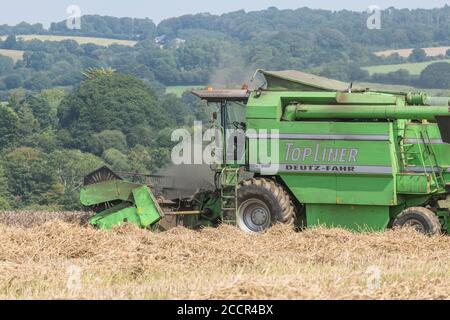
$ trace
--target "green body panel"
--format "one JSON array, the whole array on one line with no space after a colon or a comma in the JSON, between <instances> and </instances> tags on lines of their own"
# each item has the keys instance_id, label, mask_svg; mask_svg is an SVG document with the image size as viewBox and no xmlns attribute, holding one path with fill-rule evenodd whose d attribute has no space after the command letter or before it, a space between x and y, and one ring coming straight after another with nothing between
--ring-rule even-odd
<instances>
[{"instance_id":1,"label":"green body panel","mask_svg":"<svg viewBox=\"0 0 450 320\"><path fill-rule=\"evenodd\" d=\"M280 177L300 203L335 204L375 205L394 205L397 203L396 194L394 190L395 185L391 177L367 176L363 185L360 177L356 176L339 176L333 175L301 174L280 174ZM356 189L355 185L360 185Z\"/></svg>"},{"instance_id":2,"label":"green body panel","mask_svg":"<svg viewBox=\"0 0 450 320\"><path fill-rule=\"evenodd\" d=\"M126 181L120 180L112 180L85 186L81 189L80 194L80 198L81 202L84 206L88 206L101 203L108 202L116 200L121 200L125 201L129 199L132 193L133 189L140 187L142 185L131 183Z\"/></svg>"},{"instance_id":3,"label":"green body panel","mask_svg":"<svg viewBox=\"0 0 450 320\"><path fill-rule=\"evenodd\" d=\"M268 107L260 108L256 108L248 109L247 112L247 116L250 118L263 119L267 118L268 119L277 119L279 112L281 109L277 107L267 106Z\"/></svg>"},{"instance_id":4,"label":"green body panel","mask_svg":"<svg viewBox=\"0 0 450 320\"><path fill-rule=\"evenodd\" d=\"M294 133L317 134L317 135L324 134L334 134L339 135L346 134L365 135L369 136L374 135L390 135L390 124L383 122L352 122L349 127L349 123L344 122L324 121L304 121L300 123L299 122L281 121L278 119L273 118L273 120L265 119L257 119L249 118L247 122L248 129L263 130L271 130L273 129L280 130L280 133Z\"/></svg>"},{"instance_id":5,"label":"green body panel","mask_svg":"<svg viewBox=\"0 0 450 320\"><path fill-rule=\"evenodd\" d=\"M397 175L396 179L397 185L397 192L403 194L431 194L431 185L430 183L432 178L430 174L420 173L417 174L413 173L402 174Z\"/></svg>"},{"instance_id":6,"label":"green body panel","mask_svg":"<svg viewBox=\"0 0 450 320\"><path fill-rule=\"evenodd\" d=\"M397 195L395 191L395 183L391 176L387 177L377 176L366 176L363 184L362 177L356 176L338 176L336 188L337 192L336 204L372 205L397 205ZM359 186L356 189L355 186Z\"/></svg>"},{"instance_id":7,"label":"green body panel","mask_svg":"<svg viewBox=\"0 0 450 320\"><path fill-rule=\"evenodd\" d=\"M146 186L142 186L132 190L134 200L136 208L136 212L140 219L140 225L144 227L155 224L157 222L161 219L161 214L157 202L149 188Z\"/></svg>"},{"instance_id":8,"label":"green body panel","mask_svg":"<svg viewBox=\"0 0 450 320\"><path fill-rule=\"evenodd\" d=\"M113 228L114 226L118 226L124 223L124 222L131 223L141 226L141 221L139 216L136 211L136 208L132 206L126 207L121 209L114 207L110 212L106 212L101 215L96 215L89 220L90 224L104 230L108 230Z\"/></svg>"},{"instance_id":9,"label":"green body panel","mask_svg":"<svg viewBox=\"0 0 450 320\"><path fill-rule=\"evenodd\" d=\"M307 226L314 226L339 227L359 231L382 231L387 227L390 220L389 207L385 206L364 206L342 205L326 205L308 204L306 207L307 212L306 216Z\"/></svg>"},{"instance_id":10,"label":"green body panel","mask_svg":"<svg viewBox=\"0 0 450 320\"><path fill-rule=\"evenodd\" d=\"M303 204L308 203L327 204L336 203L337 194L336 189L336 179L334 175L317 175L306 173L300 176L297 174L281 174L280 177L298 201Z\"/></svg>"}]
</instances>

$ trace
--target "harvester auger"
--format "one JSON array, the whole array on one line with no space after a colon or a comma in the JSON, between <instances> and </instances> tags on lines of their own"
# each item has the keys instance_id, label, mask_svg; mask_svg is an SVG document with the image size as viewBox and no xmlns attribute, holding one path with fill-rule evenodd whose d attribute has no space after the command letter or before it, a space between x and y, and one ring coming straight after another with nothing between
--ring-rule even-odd
<instances>
[{"instance_id":1,"label":"harvester auger","mask_svg":"<svg viewBox=\"0 0 450 320\"><path fill-rule=\"evenodd\" d=\"M98 213L90 220L92 224L106 229L126 221L145 227L157 228L164 216L176 216L176 222L189 227L216 226L222 223L234 224L246 232L262 232L278 222L302 228L313 226L341 227L357 231L368 230L379 231L391 227L411 226L426 234L450 233L450 97L430 97L425 93L377 91L296 71L269 72L258 70L264 83L257 90L197 90L192 93L216 107L217 111L213 113L213 127L220 133L219 161L211 166L216 178L215 191L201 191L186 199L167 200L153 195L153 186L127 182L107 168L102 168L88 176L81 191L81 203ZM268 145L275 141L270 152L272 162L267 163L267 157L252 151L261 141ZM240 146L236 136L230 142L227 133L238 130L245 138Z\"/></svg>"}]
</instances>

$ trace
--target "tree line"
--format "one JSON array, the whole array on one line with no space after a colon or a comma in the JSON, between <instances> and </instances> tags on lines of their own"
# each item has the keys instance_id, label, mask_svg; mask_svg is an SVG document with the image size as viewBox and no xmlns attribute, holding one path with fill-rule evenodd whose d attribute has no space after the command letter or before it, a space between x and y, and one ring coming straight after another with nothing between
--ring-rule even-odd
<instances>
[{"instance_id":1,"label":"tree line","mask_svg":"<svg viewBox=\"0 0 450 320\"><path fill-rule=\"evenodd\" d=\"M22 23L14 27L0 26L0 35L8 35L7 39L0 43L0 48L22 50L26 52L23 60L15 64L3 57L0 61L0 98L7 96L9 90L21 87L33 91L56 87L75 86L81 81L83 69L94 67L109 67L153 83L165 85L187 85L211 83L221 85L241 85L255 69L297 69L347 81L378 81L398 83L398 74L372 78L360 67L410 61L397 55L389 57L379 57L373 54L374 50L401 48L418 48L427 46L448 45L450 38L450 6L434 9L401 9L389 8L381 13L381 30L368 30L366 23L369 13L344 10L334 12L330 11L304 8L293 10L279 10L275 8L253 12L238 11L221 15L199 14L167 19L156 25L149 19L118 18L95 16L82 16L81 30L68 30L64 21L52 24L48 31L40 25ZM19 41L15 35L28 33L95 36L138 40L136 47L127 47L114 45L107 48L93 44L79 45L74 41L68 40L61 42ZM163 43L156 41L156 37L164 37Z\"/></svg>"},{"instance_id":2,"label":"tree line","mask_svg":"<svg viewBox=\"0 0 450 320\"><path fill-rule=\"evenodd\" d=\"M78 194L83 177L87 174L103 165L107 165L117 171L133 172L146 174L154 172L168 164L173 143L170 138L173 129L185 126L190 127L194 120L206 120L205 105L187 94L180 98L174 95L157 93L147 84L138 78L103 69L92 69L85 74L85 79L70 93L57 89L48 89L32 95L21 89L12 91L8 101L0 106L0 209L36 208L73 210L80 208Z\"/></svg>"}]
</instances>

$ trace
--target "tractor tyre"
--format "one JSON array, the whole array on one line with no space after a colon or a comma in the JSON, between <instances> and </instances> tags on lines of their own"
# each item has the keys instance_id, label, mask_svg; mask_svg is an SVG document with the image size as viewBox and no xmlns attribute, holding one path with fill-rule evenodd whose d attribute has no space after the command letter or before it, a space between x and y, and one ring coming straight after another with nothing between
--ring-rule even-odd
<instances>
[{"instance_id":1,"label":"tractor tyre","mask_svg":"<svg viewBox=\"0 0 450 320\"><path fill-rule=\"evenodd\" d=\"M393 223L393 228L406 227L412 227L418 231L427 235L439 235L441 232L441 225L437 216L430 210L426 208L422 207L412 207L406 209L399 214L395 219Z\"/></svg>"},{"instance_id":2,"label":"tractor tyre","mask_svg":"<svg viewBox=\"0 0 450 320\"><path fill-rule=\"evenodd\" d=\"M296 209L290 196L281 185L277 184L275 181L263 178L255 178L242 182L238 190L238 209L236 215L236 222L238 227L242 230L249 233L257 233L265 231L275 224L280 223L293 226L296 218Z\"/></svg>"}]
</instances>

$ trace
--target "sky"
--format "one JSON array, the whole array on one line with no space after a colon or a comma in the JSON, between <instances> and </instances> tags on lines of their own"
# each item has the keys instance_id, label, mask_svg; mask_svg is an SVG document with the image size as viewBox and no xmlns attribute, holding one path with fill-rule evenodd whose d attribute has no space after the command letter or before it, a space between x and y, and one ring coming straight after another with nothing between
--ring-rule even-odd
<instances>
[{"instance_id":1,"label":"sky","mask_svg":"<svg viewBox=\"0 0 450 320\"><path fill-rule=\"evenodd\" d=\"M157 23L166 18L188 14L204 12L219 14L243 9L247 11L261 10L273 6L282 9L292 9L303 7L317 8L333 10L347 9L357 11L364 11L371 5L376 5L382 8L394 7L399 8L428 8L441 7L446 4L450 4L450 0L372 0L253 0L158 0L128 0L124 1L116 0L39 0L35 1L29 0L0 0L0 24L14 25L23 21L31 23L39 22L47 26L52 22L65 20L69 15L66 11L70 5L77 5L81 10L82 15L91 14L108 15L118 17L150 18Z\"/></svg>"}]
</instances>

